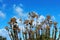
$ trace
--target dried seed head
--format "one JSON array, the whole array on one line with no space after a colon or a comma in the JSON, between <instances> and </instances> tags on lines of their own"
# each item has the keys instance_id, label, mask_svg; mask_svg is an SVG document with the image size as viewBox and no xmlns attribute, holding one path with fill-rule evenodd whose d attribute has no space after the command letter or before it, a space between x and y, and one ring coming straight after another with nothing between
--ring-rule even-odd
<instances>
[{"instance_id":1,"label":"dried seed head","mask_svg":"<svg viewBox=\"0 0 60 40\"><path fill-rule=\"evenodd\" d=\"M29 23L31 26L34 20L30 20Z\"/></svg>"},{"instance_id":2,"label":"dried seed head","mask_svg":"<svg viewBox=\"0 0 60 40\"><path fill-rule=\"evenodd\" d=\"M8 24L11 24L11 22L8 22Z\"/></svg>"},{"instance_id":3,"label":"dried seed head","mask_svg":"<svg viewBox=\"0 0 60 40\"><path fill-rule=\"evenodd\" d=\"M38 15L33 11L34 12L30 12L32 13L30 14L32 18L38 18Z\"/></svg>"},{"instance_id":4,"label":"dried seed head","mask_svg":"<svg viewBox=\"0 0 60 40\"><path fill-rule=\"evenodd\" d=\"M51 19L49 23L52 24L52 23Z\"/></svg>"},{"instance_id":5,"label":"dried seed head","mask_svg":"<svg viewBox=\"0 0 60 40\"><path fill-rule=\"evenodd\" d=\"M38 30L42 29L40 28L42 27L37 27Z\"/></svg>"},{"instance_id":6,"label":"dried seed head","mask_svg":"<svg viewBox=\"0 0 60 40\"><path fill-rule=\"evenodd\" d=\"M20 28L18 28L18 32L20 32Z\"/></svg>"},{"instance_id":7,"label":"dried seed head","mask_svg":"<svg viewBox=\"0 0 60 40\"><path fill-rule=\"evenodd\" d=\"M16 22L16 18L11 18L10 22L16 23L14 22Z\"/></svg>"},{"instance_id":8,"label":"dried seed head","mask_svg":"<svg viewBox=\"0 0 60 40\"><path fill-rule=\"evenodd\" d=\"M24 24L28 24L29 22L29 20L25 20Z\"/></svg>"},{"instance_id":9,"label":"dried seed head","mask_svg":"<svg viewBox=\"0 0 60 40\"><path fill-rule=\"evenodd\" d=\"M57 25L57 22L54 22L54 25Z\"/></svg>"},{"instance_id":10,"label":"dried seed head","mask_svg":"<svg viewBox=\"0 0 60 40\"><path fill-rule=\"evenodd\" d=\"M42 25L46 22L44 21L40 23L42 24L40 25Z\"/></svg>"},{"instance_id":11,"label":"dried seed head","mask_svg":"<svg viewBox=\"0 0 60 40\"><path fill-rule=\"evenodd\" d=\"M26 32L23 32L23 34L26 34Z\"/></svg>"},{"instance_id":12,"label":"dried seed head","mask_svg":"<svg viewBox=\"0 0 60 40\"><path fill-rule=\"evenodd\" d=\"M51 18L50 15L47 15L47 20L49 20Z\"/></svg>"},{"instance_id":13,"label":"dried seed head","mask_svg":"<svg viewBox=\"0 0 60 40\"><path fill-rule=\"evenodd\" d=\"M51 28L47 25L46 24L46 29L50 29Z\"/></svg>"}]
</instances>

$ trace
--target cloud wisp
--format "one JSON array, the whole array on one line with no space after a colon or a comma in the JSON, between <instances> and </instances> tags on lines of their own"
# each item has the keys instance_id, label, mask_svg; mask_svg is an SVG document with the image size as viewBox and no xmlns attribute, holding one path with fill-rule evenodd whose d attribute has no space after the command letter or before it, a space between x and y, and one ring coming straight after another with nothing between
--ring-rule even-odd
<instances>
[{"instance_id":1,"label":"cloud wisp","mask_svg":"<svg viewBox=\"0 0 60 40\"><path fill-rule=\"evenodd\" d=\"M6 14L5 16L5 12L4 14L1 10L0 12L0 16L1 18L5 18Z\"/></svg>"}]
</instances>

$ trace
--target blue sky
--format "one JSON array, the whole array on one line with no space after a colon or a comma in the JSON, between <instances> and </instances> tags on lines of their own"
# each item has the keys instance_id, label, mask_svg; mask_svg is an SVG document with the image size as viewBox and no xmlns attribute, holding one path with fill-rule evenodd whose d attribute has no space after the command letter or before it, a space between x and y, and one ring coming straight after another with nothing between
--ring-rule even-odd
<instances>
[{"instance_id":1,"label":"blue sky","mask_svg":"<svg viewBox=\"0 0 60 40\"><path fill-rule=\"evenodd\" d=\"M59 22L60 18L59 20L60 16L60 1L58 0L0 0L0 12L1 10L0 15L0 25L1 27L0 28L2 28L7 25L9 25L7 23L11 17L16 16L18 17L18 13L16 13L15 9L17 8L18 10L18 7L22 9L22 13L24 14L25 13L26 15L27 12L34 11L38 13L39 14L46 16L47 14L51 14L50 15L55 17L55 21L56 21L60 24L60 20ZM15 7L15 8L14 9L14 7ZM60 26L60 25L59 25L59 26Z\"/></svg>"},{"instance_id":2,"label":"blue sky","mask_svg":"<svg viewBox=\"0 0 60 40\"><path fill-rule=\"evenodd\" d=\"M1 29L8 25L8 23L10 19L11 18L15 16L19 18L21 18L21 17L24 19L28 12L33 11L37 12L40 16L41 15L46 16L47 14L51 15L55 22L56 20L58 23L58 27L60 27L60 0L0 0L0 29ZM25 16L23 17L21 16Z\"/></svg>"}]
</instances>

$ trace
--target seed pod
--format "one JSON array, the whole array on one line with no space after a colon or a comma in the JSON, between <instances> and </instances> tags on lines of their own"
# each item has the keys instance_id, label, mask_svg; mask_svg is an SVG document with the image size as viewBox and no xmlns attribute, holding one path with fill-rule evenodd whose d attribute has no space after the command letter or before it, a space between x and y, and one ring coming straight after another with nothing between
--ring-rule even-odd
<instances>
[{"instance_id":1,"label":"seed pod","mask_svg":"<svg viewBox=\"0 0 60 40\"><path fill-rule=\"evenodd\" d=\"M29 20L25 20L24 24L28 24L29 22Z\"/></svg>"}]
</instances>

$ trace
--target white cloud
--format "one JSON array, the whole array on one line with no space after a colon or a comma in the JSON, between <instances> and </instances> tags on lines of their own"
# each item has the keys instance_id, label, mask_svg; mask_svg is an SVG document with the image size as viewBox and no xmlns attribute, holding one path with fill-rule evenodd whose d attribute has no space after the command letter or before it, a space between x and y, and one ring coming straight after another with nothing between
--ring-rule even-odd
<instances>
[{"instance_id":1,"label":"white cloud","mask_svg":"<svg viewBox=\"0 0 60 40\"><path fill-rule=\"evenodd\" d=\"M19 16L23 16L23 9L21 7L14 4L13 6L14 10L15 13Z\"/></svg>"},{"instance_id":2,"label":"white cloud","mask_svg":"<svg viewBox=\"0 0 60 40\"><path fill-rule=\"evenodd\" d=\"M15 11L21 16L23 16L23 9L20 7L16 7Z\"/></svg>"},{"instance_id":3,"label":"white cloud","mask_svg":"<svg viewBox=\"0 0 60 40\"><path fill-rule=\"evenodd\" d=\"M0 12L0 17L5 18L5 14L1 11Z\"/></svg>"}]
</instances>

